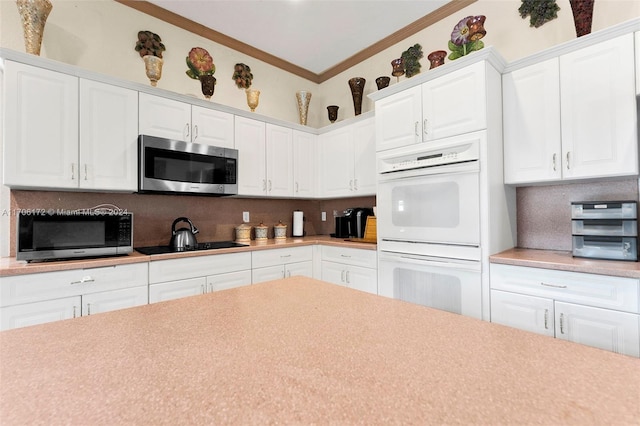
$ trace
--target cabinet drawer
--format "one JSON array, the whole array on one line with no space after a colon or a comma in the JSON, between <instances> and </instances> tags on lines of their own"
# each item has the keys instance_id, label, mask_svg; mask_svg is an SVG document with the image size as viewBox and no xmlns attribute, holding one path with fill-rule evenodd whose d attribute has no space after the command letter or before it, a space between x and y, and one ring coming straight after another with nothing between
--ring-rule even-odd
<instances>
[{"instance_id":1,"label":"cabinet drawer","mask_svg":"<svg viewBox=\"0 0 640 426\"><path fill-rule=\"evenodd\" d=\"M149 304L154 303L182 298L184 297L200 295L206 293L206 277L200 277L198 278L194 278L176 281L167 282L155 284L149 286Z\"/></svg>"},{"instance_id":2,"label":"cabinet drawer","mask_svg":"<svg viewBox=\"0 0 640 426\"><path fill-rule=\"evenodd\" d=\"M0 308L0 331L41 324L73 318L79 315L81 296L65 298L38 302Z\"/></svg>"},{"instance_id":3,"label":"cabinet drawer","mask_svg":"<svg viewBox=\"0 0 640 426\"><path fill-rule=\"evenodd\" d=\"M377 268L377 252L374 250L356 249L352 248L331 246L322 246L322 261L330 261L345 264L359 266L370 268Z\"/></svg>"},{"instance_id":4,"label":"cabinet drawer","mask_svg":"<svg viewBox=\"0 0 640 426\"><path fill-rule=\"evenodd\" d=\"M491 288L512 292L550 298L559 301L570 302L634 313L639 313L639 279L572 272L498 264L491 264L490 271L490 282Z\"/></svg>"},{"instance_id":5,"label":"cabinet drawer","mask_svg":"<svg viewBox=\"0 0 640 426\"><path fill-rule=\"evenodd\" d=\"M92 293L103 291L147 285L148 279L148 262L141 263L95 268L22 275L0 278L0 306L7 306Z\"/></svg>"},{"instance_id":6,"label":"cabinet drawer","mask_svg":"<svg viewBox=\"0 0 640 426\"><path fill-rule=\"evenodd\" d=\"M312 260L312 246L304 246L300 247L294 247L278 249L261 250L252 252L252 268L259 268L297 262L310 261Z\"/></svg>"},{"instance_id":7,"label":"cabinet drawer","mask_svg":"<svg viewBox=\"0 0 640 426\"><path fill-rule=\"evenodd\" d=\"M151 261L149 265L149 283L155 283L193 278L224 273L251 269L251 252L238 253L202 256L154 261Z\"/></svg>"}]
</instances>

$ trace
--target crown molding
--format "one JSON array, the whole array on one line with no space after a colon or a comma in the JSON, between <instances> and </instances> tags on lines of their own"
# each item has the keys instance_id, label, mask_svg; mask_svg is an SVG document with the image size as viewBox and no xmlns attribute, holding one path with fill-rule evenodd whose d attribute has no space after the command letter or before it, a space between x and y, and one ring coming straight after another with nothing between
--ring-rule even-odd
<instances>
[{"instance_id":1,"label":"crown molding","mask_svg":"<svg viewBox=\"0 0 640 426\"><path fill-rule=\"evenodd\" d=\"M421 18L356 54L321 73L317 74L221 33L146 1L132 0L113 0L119 3L151 16L212 41L247 55L315 83L321 83L348 69L439 21L478 1L476 0L453 0L431 13Z\"/></svg>"}]
</instances>

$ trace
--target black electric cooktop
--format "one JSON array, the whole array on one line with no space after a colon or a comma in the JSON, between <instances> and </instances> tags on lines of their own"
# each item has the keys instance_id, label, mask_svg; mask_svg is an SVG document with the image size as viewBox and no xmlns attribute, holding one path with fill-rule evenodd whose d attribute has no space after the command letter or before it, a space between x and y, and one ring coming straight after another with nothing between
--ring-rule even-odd
<instances>
[{"instance_id":1,"label":"black electric cooktop","mask_svg":"<svg viewBox=\"0 0 640 426\"><path fill-rule=\"evenodd\" d=\"M240 247L244 247L249 245L243 244L230 241L218 241L216 242L212 242L198 243L196 247L188 250L182 250L185 251L195 251L210 250L227 248ZM171 245L159 246L138 247L134 249L142 254L149 255L164 254L168 253L183 252L175 250Z\"/></svg>"}]
</instances>

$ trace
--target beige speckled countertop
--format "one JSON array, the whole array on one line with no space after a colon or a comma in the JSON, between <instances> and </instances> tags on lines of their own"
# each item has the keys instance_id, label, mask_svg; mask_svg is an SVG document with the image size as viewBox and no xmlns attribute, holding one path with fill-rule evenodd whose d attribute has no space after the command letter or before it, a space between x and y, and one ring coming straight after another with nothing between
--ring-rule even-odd
<instances>
[{"instance_id":1,"label":"beige speckled countertop","mask_svg":"<svg viewBox=\"0 0 640 426\"><path fill-rule=\"evenodd\" d=\"M640 262L587 259L585 258L574 258L571 253L572 252L544 250L513 248L494 255L490 256L490 262L494 263L569 271L634 278L640 278Z\"/></svg>"},{"instance_id":2,"label":"beige speckled countertop","mask_svg":"<svg viewBox=\"0 0 640 426\"><path fill-rule=\"evenodd\" d=\"M632 425L640 419L640 359L634 358L362 292L308 278L296 277L70 320L0 332L0 422L3 426L33 424L113 425L206 424L520 424Z\"/></svg>"},{"instance_id":3,"label":"beige speckled countertop","mask_svg":"<svg viewBox=\"0 0 640 426\"><path fill-rule=\"evenodd\" d=\"M250 241L247 247L241 247L222 249L163 254L151 256L144 255L136 251L129 255L112 257L26 263L26 261L17 261L15 257L8 257L0 258L0 277L75 269L92 268L151 261L185 257L201 256L248 251L311 245L317 244L339 246L370 250L376 250L377 244L356 242L341 238L334 238L323 235L295 238L290 238L278 240L270 239L264 242Z\"/></svg>"}]
</instances>

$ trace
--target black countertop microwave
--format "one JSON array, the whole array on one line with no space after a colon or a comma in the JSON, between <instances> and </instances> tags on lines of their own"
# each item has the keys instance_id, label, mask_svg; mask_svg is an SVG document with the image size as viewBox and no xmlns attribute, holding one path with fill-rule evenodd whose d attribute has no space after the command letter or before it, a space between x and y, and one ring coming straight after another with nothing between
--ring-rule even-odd
<instances>
[{"instance_id":1,"label":"black countertop microwave","mask_svg":"<svg viewBox=\"0 0 640 426\"><path fill-rule=\"evenodd\" d=\"M103 210L93 210L55 211L37 212L19 213L17 217L17 239L16 260L38 261L77 258L123 255L133 252L133 217L131 213Z\"/></svg>"},{"instance_id":2,"label":"black countertop microwave","mask_svg":"<svg viewBox=\"0 0 640 426\"><path fill-rule=\"evenodd\" d=\"M238 151L234 149L210 146L210 145L180 141L145 135L140 135L138 140L139 154L139 168L138 189L140 193L157 193L199 195L235 195L238 191L237 179Z\"/></svg>"}]
</instances>

